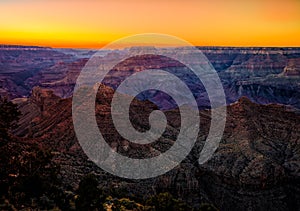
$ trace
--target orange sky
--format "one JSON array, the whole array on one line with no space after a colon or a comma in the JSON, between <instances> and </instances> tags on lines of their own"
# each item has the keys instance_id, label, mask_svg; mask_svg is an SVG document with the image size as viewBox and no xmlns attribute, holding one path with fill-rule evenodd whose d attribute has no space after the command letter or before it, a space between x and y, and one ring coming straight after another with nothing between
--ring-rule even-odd
<instances>
[{"instance_id":1,"label":"orange sky","mask_svg":"<svg viewBox=\"0 0 300 211\"><path fill-rule=\"evenodd\" d=\"M80 47L85 48L98 47L122 37L139 33L164 33L177 36L190 42L195 45L214 46L300 46L300 0L294 0L166 0L0 0L0 43L11 44L37 45L57 47Z\"/></svg>"}]
</instances>

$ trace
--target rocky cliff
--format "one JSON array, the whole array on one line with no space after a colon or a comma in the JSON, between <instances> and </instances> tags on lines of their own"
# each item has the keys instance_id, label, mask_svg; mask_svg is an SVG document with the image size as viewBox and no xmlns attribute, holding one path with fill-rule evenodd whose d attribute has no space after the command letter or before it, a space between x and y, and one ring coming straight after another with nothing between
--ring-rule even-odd
<instances>
[{"instance_id":1,"label":"rocky cliff","mask_svg":"<svg viewBox=\"0 0 300 211\"><path fill-rule=\"evenodd\" d=\"M300 52L299 48L242 48L220 47L198 47L212 64L219 74L225 90L228 103L232 103L238 100L242 96L246 96L253 101L261 104L276 103L290 105L296 108L300 108L299 85L300 78L299 73L299 64ZM71 96L73 88L80 71L84 66L87 60L93 55L94 51L81 51L74 49L66 49L68 50L34 47L12 46L2 46L0 49L0 94L5 95L11 98L29 96L33 87L38 86L54 90L55 94L63 98ZM200 83L190 76L186 67L179 63L166 58L149 56L140 56L139 58L131 59L125 61L117 65L110 73L106 80L105 84L115 88L126 77L136 72L149 68L161 68L175 74L187 82L194 93L197 96L199 104L207 101L204 90ZM127 51L114 50L116 51L104 51L100 54L101 58L101 62L107 62L117 57ZM157 103L161 100L160 93L153 94L144 96L145 99L149 99ZM173 107L170 103L167 105L161 105L169 109ZM208 103L204 103L201 107L208 107Z\"/></svg>"},{"instance_id":2,"label":"rocky cliff","mask_svg":"<svg viewBox=\"0 0 300 211\"><path fill-rule=\"evenodd\" d=\"M228 107L227 123L222 141L216 153L207 163L199 166L197 159L206 137L210 123L210 110L201 110L201 130L199 134L198 141L190 154L179 166L162 176L152 179L134 181L121 179L107 173L95 166L83 153L77 141L73 128L71 114L71 99L59 99L50 92L36 88L34 94L20 106L21 110L27 106L38 108L39 114L32 110L37 117L31 120L23 116L20 121L20 128L31 125L30 134L23 131L20 135L27 136L56 152L55 161L61 165L61 175L66 186L76 187L82 175L93 171L100 179L102 186L109 186L113 184L125 188L131 193L136 195L147 194L163 191L168 191L196 206L201 202L209 202L215 204L220 210L291 210L299 205L300 198L299 176L300 150L299 139L300 117L283 106L277 105L258 105L244 97ZM110 115L110 102L114 90L106 86L101 86L99 92L97 100L96 113L99 128L110 145L120 153L129 156L138 157L153 156L168 149L174 142L180 126L180 118L178 118L178 110L165 111L169 124L166 131L158 141L150 145L142 146L130 143L122 138L113 127ZM135 100L131 109L131 120L138 130L147 129L147 116L156 106L148 101L141 101ZM49 103L41 111L40 106L41 101Z\"/></svg>"},{"instance_id":3,"label":"rocky cliff","mask_svg":"<svg viewBox=\"0 0 300 211\"><path fill-rule=\"evenodd\" d=\"M294 59L289 59L287 64L284 69L283 75L286 76L300 76L300 58L292 58Z\"/></svg>"}]
</instances>

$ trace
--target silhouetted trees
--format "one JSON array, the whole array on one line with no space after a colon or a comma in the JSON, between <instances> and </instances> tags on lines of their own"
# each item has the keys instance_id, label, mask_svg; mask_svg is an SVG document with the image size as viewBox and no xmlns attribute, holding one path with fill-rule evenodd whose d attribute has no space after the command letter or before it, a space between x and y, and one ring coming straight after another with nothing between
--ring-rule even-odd
<instances>
[{"instance_id":1,"label":"silhouetted trees","mask_svg":"<svg viewBox=\"0 0 300 211\"><path fill-rule=\"evenodd\" d=\"M15 155L11 162L12 166L11 173L13 182L11 185L9 192L9 197L13 199L16 204L25 204L34 199L38 202L40 197L44 196L50 198L57 198L54 193L58 194L59 190L60 182L57 177L59 172L59 168L52 160L52 156L50 151L45 149L40 149L38 146L34 145L24 151L18 155Z\"/></svg>"},{"instance_id":2,"label":"silhouetted trees","mask_svg":"<svg viewBox=\"0 0 300 211\"><path fill-rule=\"evenodd\" d=\"M180 200L174 198L170 193L166 192L164 193L160 193L149 198L146 202L146 204L154 207L154 210L165 211L182 211L193 210L192 207L189 206L184 202Z\"/></svg>"},{"instance_id":3,"label":"silhouetted trees","mask_svg":"<svg viewBox=\"0 0 300 211\"><path fill-rule=\"evenodd\" d=\"M87 211L100 210L104 210L103 207L104 200L103 191L99 188L98 187L98 182L95 175L91 174L89 174L86 176L80 181L79 186L77 190L76 207L77 210Z\"/></svg>"},{"instance_id":4,"label":"silhouetted trees","mask_svg":"<svg viewBox=\"0 0 300 211\"><path fill-rule=\"evenodd\" d=\"M19 117L20 113L18 110L17 105L16 105L9 101L5 98L0 97L0 195L1 197L7 194L9 186L8 181L8 174L10 157L12 156L12 153L8 146L8 143L10 139L8 133L9 135L9 130L14 126Z\"/></svg>"},{"instance_id":5,"label":"silhouetted trees","mask_svg":"<svg viewBox=\"0 0 300 211\"><path fill-rule=\"evenodd\" d=\"M16 123L19 118L20 114L21 114L17 107L17 105L0 96L0 129L1 145L5 144L4 142L8 137L8 131L14 126L16 126Z\"/></svg>"},{"instance_id":6,"label":"silhouetted trees","mask_svg":"<svg viewBox=\"0 0 300 211\"><path fill-rule=\"evenodd\" d=\"M0 205L3 209L22 208L27 208L52 209L56 207L64 208L69 207L68 203L64 200L64 192L61 187L61 184L58 178L59 166L52 161L53 156L51 153L50 149L46 149L36 143L20 141L17 138L10 134L10 131L16 124L20 114L16 105L6 99L0 97L0 199L1 197Z\"/></svg>"}]
</instances>

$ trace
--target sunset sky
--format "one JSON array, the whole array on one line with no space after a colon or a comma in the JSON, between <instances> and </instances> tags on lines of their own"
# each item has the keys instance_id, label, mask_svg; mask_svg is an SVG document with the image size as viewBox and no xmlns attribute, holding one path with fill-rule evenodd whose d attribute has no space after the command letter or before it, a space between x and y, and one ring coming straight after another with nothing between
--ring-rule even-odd
<instances>
[{"instance_id":1,"label":"sunset sky","mask_svg":"<svg viewBox=\"0 0 300 211\"><path fill-rule=\"evenodd\" d=\"M36 45L58 47L79 47L83 48L98 47L122 37L139 33L163 33L177 36L199 46L300 46L300 0L193 0L93 0L0 0L0 43L9 44Z\"/></svg>"}]
</instances>

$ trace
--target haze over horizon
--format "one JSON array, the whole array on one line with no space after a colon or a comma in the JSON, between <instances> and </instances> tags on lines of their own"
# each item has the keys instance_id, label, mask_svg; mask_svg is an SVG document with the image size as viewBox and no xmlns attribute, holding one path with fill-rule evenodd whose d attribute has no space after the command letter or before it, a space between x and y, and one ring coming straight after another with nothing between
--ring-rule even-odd
<instances>
[{"instance_id":1,"label":"haze over horizon","mask_svg":"<svg viewBox=\"0 0 300 211\"><path fill-rule=\"evenodd\" d=\"M74 48L98 48L121 37L142 33L160 33L174 35L198 46L252 46L275 47L300 47L300 2L296 0L288 0L284 1L276 0L256 0L228 1L216 0L194 1L196 0L182 1L176 0L171 3L166 0L142 1L133 0L123 1L118 0L112 1L79 0L71 1L67 0L57 1L43 0L39 1L31 0L15 0L9 1L5 0L0 2L0 44L31 45Z\"/></svg>"}]
</instances>

